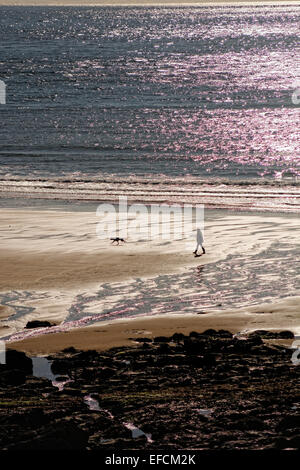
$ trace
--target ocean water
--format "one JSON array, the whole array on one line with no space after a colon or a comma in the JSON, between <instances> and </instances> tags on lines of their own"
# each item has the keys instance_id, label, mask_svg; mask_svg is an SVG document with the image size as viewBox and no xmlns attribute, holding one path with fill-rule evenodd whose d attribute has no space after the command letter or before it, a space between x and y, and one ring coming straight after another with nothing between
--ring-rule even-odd
<instances>
[{"instance_id":1,"label":"ocean water","mask_svg":"<svg viewBox=\"0 0 300 470\"><path fill-rule=\"evenodd\" d=\"M299 106L293 103L292 96L299 83L299 6L269 6L249 7L61 7L0 7L0 79L7 84L6 105L0 105L0 197L35 197L90 200L114 200L120 195L127 195L133 200L203 203L210 207L227 207L270 210L300 211Z\"/></svg>"}]
</instances>

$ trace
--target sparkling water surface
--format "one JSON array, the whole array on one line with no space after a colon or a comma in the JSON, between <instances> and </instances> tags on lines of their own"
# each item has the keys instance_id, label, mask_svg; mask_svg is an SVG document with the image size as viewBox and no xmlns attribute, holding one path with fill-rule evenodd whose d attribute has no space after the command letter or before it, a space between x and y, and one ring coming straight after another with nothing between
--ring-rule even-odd
<instances>
[{"instance_id":1,"label":"sparkling water surface","mask_svg":"<svg viewBox=\"0 0 300 470\"><path fill-rule=\"evenodd\" d=\"M181 8L105 7L0 7L0 77L7 85L7 104L0 106L0 177L7 179L56 179L63 176L73 179L102 180L104 175L130 177L144 176L162 179L176 177L199 177L214 181L218 179L263 181L289 178L295 181L300 172L299 143L299 108L293 104L291 97L299 77L299 6L271 6L259 7L185 7Z\"/></svg>"}]
</instances>

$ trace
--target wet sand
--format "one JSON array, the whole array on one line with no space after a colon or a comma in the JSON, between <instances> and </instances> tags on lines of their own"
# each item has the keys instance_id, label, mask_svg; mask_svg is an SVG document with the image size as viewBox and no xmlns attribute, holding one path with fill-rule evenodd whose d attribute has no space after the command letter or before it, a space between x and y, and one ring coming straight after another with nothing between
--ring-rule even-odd
<instances>
[{"instance_id":1,"label":"wet sand","mask_svg":"<svg viewBox=\"0 0 300 470\"><path fill-rule=\"evenodd\" d=\"M11 315L13 314L13 309L9 307L0 305L0 320L5 319L6 319Z\"/></svg>"},{"instance_id":2,"label":"wet sand","mask_svg":"<svg viewBox=\"0 0 300 470\"><path fill-rule=\"evenodd\" d=\"M191 223L188 237L175 240L171 238L147 237L148 221L144 220L145 228L140 237L129 237L126 244L112 246L109 237L109 232L100 240L97 236L96 231L99 220L94 212L77 212L18 209L0 209L1 230L0 235L0 260L2 268L0 272L0 291L22 289L68 288L106 282L120 281L136 277L149 277L163 273L177 272L187 267L215 262L225 259L229 254L250 253L257 253L278 240L299 245L299 219L286 216L276 216L252 215L230 212L214 211L218 215L205 222L205 245L207 253L202 257L194 258L191 252L195 249L196 228Z\"/></svg>"},{"instance_id":3,"label":"wet sand","mask_svg":"<svg viewBox=\"0 0 300 470\"><path fill-rule=\"evenodd\" d=\"M6 267L0 274L0 280L1 290L18 289L27 289L78 288L86 284L108 282L122 281L132 277L147 277L165 273L174 272L186 263L186 256L182 254L175 255L156 252L147 252L130 254L126 249L124 254L116 247L114 253L110 250L92 255L81 253L72 253L68 254L52 253L43 254L37 253L20 253L18 257L18 266L16 274L16 252L0 252L1 265Z\"/></svg>"},{"instance_id":4,"label":"wet sand","mask_svg":"<svg viewBox=\"0 0 300 470\"><path fill-rule=\"evenodd\" d=\"M117 245L111 244L109 231L99 238L96 233L99 219L94 212L76 212L16 209L1 209L0 214L1 229L0 234L0 260L2 268L0 274L0 291L22 289L71 289L106 282L122 281L130 278L155 276L164 273L176 272L185 267L206 263L219 259L221 253L218 249L213 254L209 254L203 259L193 257L191 252L195 247L196 236L192 235L192 241L190 247L186 247L186 240L166 240L158 237L149 240L147 236L147 221L142 221L145 225L145 230L138 239L129 236L125 244Z\"/></svg>"},{"instance_id":5,"label":"wet sand","mask_svg":"<svg viewBox=\"0 0 300 470\"><path fill-rule=\"evenodd\" d=\"M0 337L5 335L9 327L5 326L5 321L8 320L9 317L14 314L14 312L13 308L7 306L1 305L0 306Z\"/></svg>"},{"instance_id":6,"label":"wet sand","mask_svg":"<svg viewBox=\"0 0 300 470\"><path fill-rule=\"evenodd\" d=\"M131 319L125 319L108 323L102 322L90 327L80 328L62 333L50 334L50 328L47 335L30 337L21 341L13 342L6 344L9 348L20 350L32 355L41 355L59 352L66 348L73 347L80 350L91 350L103 351L113 347L130 346L137 344L135 340L144 337L154 338L158 336L170 336L176 333L182 333L186 335L193 331L201 332L210 329L225 329L235 334L239 332L250 332L256 330L269 329L273 331L290 330L296 334L300 332L299 324L300 312L300 296L281 300L272 304L263 304L250 307L223 311L209 314L156 316Z\"/></svg>"}]
</instances>

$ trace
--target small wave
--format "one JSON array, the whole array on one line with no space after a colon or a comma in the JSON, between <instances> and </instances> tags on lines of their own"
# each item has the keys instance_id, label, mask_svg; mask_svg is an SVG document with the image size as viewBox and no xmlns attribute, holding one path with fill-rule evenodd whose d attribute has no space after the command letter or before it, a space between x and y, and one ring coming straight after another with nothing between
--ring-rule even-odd
<instances>
[{"instance_id":1,"label":"small wave","mask_svg":"<svg viewBox=\"0 0 300 470\"><path fill-rule=\"evenodd\" d=\"M42 199L105 202L117 203L120 197L127 197L129 203L138 202L149 204L187 204L191 205L202 204L209 208L222 208L242 210L254 210L267 211L300 212L300 180L292 180L287 179L282 181L266 180L258 181L248 180L231 181L224 179L211 179L205 180L192 177L183 178L159 177L140 177L123 178L103 175L98 178L87 178L76 175L67 177L63 176L59 178L51 179L36 177L30 179L11 177L0 181L0 197L2 201L8 198Z\"/></svg>"}]
</instances>

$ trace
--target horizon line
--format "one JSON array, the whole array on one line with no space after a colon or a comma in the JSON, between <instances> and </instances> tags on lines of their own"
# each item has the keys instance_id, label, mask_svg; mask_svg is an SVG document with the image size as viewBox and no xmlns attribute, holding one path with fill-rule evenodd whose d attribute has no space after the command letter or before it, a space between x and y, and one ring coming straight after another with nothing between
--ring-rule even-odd
<instances>
[{"instance_id":1,"label":"horizon line","mask_svg":"<svg viewBox=\"0 0 300 470\"><path fill-rule=\"evenodd\" d=\"M251 0L253 1L245 0L219 0L214 1L208 0L183 1L169 0L159 1L145 0L128 2L128 0L123 1L117 0L112 2L111 0L102 0L90 2L84 2L84 0L69 0L45 0L47 1L39 0L34 1L30 0L22 0L18 1L0 0L0 6L6 6L10 7L25 6L39 7L44 6L65 6L72 7L70 6L85 7L116 7L120 6L125 7L129 7L146 6L151 7L162 6L169 7L176 6L178 7L183 6L206 7L210 6L214 7L235 6L296 6L300 6L300 0Z\"/></svg>"}]
</instances>

